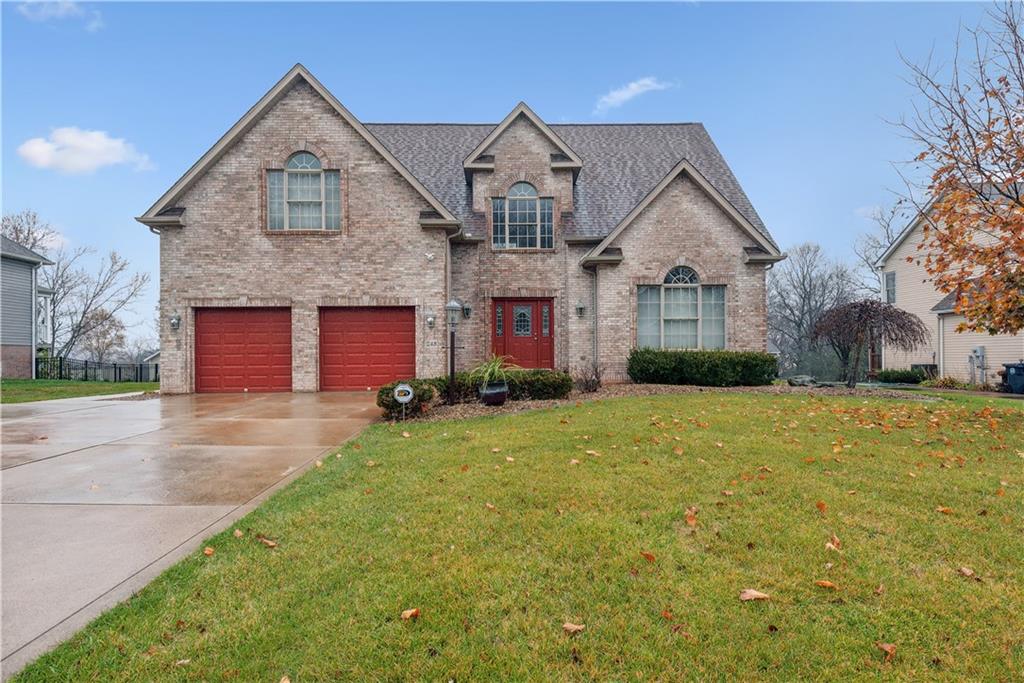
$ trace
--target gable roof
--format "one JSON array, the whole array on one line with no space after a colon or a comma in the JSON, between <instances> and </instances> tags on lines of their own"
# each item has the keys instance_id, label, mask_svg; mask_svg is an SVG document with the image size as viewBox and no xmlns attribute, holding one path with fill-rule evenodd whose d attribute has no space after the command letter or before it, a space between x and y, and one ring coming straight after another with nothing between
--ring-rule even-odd
<instances>
[{"instance_id":1,"label":"gable roof","mask_svg":"<svg viewBox=\"0 0 1024 683\"><path fill-rule=\"evenodd\" d=\"M892 255L907 239L921 223L923 218L929 213L937 198L932 198L925 206L912 217L908 224L878 258L874 264L874 268L879 269L884 268L886 262Z\"/></svg>"},{"instance_id":2,"label":"gable roof","mask_svg":"<svg viewBox=\"0 0 1024 683\"><path fill-rule=\"evenodd\" d=\"M0 254L4 257L35 264L46 265L51 265L54 263L45 257L5 236L0 235Z\"/></svg>"},{"instance_id":3,"label":"gable roof","mask_svg":"<svg viewBox=\"0 0 1024 683\"><path fill-rule=\"evenodd\" d=\"M777 249L777 245L703 126L698 123L670 124L553 124L549 127L578 154L584 164L573 187L575 211L563 219L563 235L570 240L602 241L635 206L685 158L757 232ZM472 210L472 190L465 180L463 161L495 127L489 124L462 124L370 123L366 127L403 162L462 222L465 230L482 237L487 225L486 216Z\"/></svg>"},{"instance_id":4,"label":"gable roof","mask_svg":"<svg viewBox=\"0 0 1024 683\"><path fill-rule=\"evenodd\" d=\"M238 139L242 136L300 80L307 82L362 137L424 198L445 222L458 223L456 219L443 204L426 189L420 181L403 166L388 149L384 146L301 64L296 64L163 195L137 220L152 227L168 225L181 225L181 214L172 213L176 201L215 163L227 152Z\"/></svg>"},{"instance_id":5,"label":"gable roof","mask_svg":"<svg viewBox=\"0 0 1024 683\"><path fill-rule=\"evenodd\" d=\"M623 231L680 175L684 175L697 184L730 219L750 236L767 255L767 260L781 260L781 254L772 240L764 235L740 212L687 160L683 159L630 211L607 236L584 257L584 261L600 256ZM765 257L758 257L757 260L764 261ZM745 251L746 256L750 258L750 253Z\"/></svg>"},{"instance_id":6,"label":"gable roof","mask_svg":"<svg viewBox=\"0 0 1024 683\"><path fill-rule=\"evenodd\" d=\"M539 117L522 101L498 124L494 127L464 159L463 164L465 169L478 168L493 168L493 162L481 162L477 159L506 131L518 117L522 116L529 120L556 147L565 159L552 160L552 167L577 169L581 168L583 163L579 156Z\"/></svg>"}]
</instances>

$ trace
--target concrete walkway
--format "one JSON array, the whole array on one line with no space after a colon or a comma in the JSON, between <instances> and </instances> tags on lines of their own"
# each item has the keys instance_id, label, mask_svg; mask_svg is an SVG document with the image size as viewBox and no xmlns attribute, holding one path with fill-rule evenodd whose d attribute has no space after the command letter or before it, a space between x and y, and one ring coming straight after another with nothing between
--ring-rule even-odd
<instances>
[{"instance_id":1,"label":"concrete walkway","mask_svg":"<svg viewBox=\"0 0 1024 683\"><path fill-rule=\"evenodd\" d=\"M371 393L327 393L317 394L188 395L142 400L111 400L107 397L91 397L2 406L2 535L0 539L2 583L2 672L4 680L116 603L130 596L211 534L225 528L295 476L320 455L354 435L381 414Z\"/></svg>"}]
</instances>

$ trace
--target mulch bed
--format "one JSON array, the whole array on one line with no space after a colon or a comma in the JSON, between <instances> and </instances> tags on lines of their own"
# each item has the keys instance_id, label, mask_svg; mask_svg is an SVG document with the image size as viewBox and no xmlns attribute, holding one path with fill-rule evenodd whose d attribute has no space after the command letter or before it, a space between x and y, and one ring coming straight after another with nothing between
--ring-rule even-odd
<instances>
[{"instance_id":1,"label":"mulch bed","mask_svg":"<svg viewBox=\"0 0 1024 683\"><path fill-rule=\"evenodd\" d=\"M421 422L510 414L539 409L575 406L578 402L625 397L649 396L669 394L720 393L755 393L776 395L833 396L884 398L915 401L935 401L934 397L915 395L905 391L877 389L850 389L843 387L793 387L786 385L774 385L754 387L707 387L683 385L641 384L623 383L604 386L592 393L573 391L568 398L555 400L509 401L499 407L491 407L476 403L467 403L450 406L443 403L436 403L422 416L414 419Z\"/></svg>"}]
</instances>

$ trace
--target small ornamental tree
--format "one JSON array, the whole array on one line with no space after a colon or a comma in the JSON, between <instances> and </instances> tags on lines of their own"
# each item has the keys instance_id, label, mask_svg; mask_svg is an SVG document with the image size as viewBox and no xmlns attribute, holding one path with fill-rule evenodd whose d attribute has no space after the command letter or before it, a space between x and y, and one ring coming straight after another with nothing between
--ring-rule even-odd
<instances>
[{"instance_id":1,"label":"small ornamental tree","mask_svg":"<svg viewBox=\"0 0 1024 683\"><path fill-rule=\"evenodd\" d=\"M929 333L923 322L915 315L883 302L871 299L867 299L835 307L824 313L815 324L815 338L826 341L842 361L848 388L856 387L858 369L872 341L903 351L911 351L927 343Z\"/></svg>"}]
</instances>

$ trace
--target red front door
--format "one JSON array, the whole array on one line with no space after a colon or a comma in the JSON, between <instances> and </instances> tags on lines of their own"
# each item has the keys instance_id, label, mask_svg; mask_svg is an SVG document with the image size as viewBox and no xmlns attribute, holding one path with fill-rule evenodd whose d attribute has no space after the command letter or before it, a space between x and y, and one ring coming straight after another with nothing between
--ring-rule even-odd
<instances>
[{"instance_id":1,"label":"red front door","mask_svg":"<svg viewBox=\"0 0 1024 683\"><path fill-rule=\"evenodd\" d=\"M510 357L510 362L525 368L554 368L554 308L552 299L494 299L492 309L492 347L494 354Z\"/></svg>"}]
</instances>

